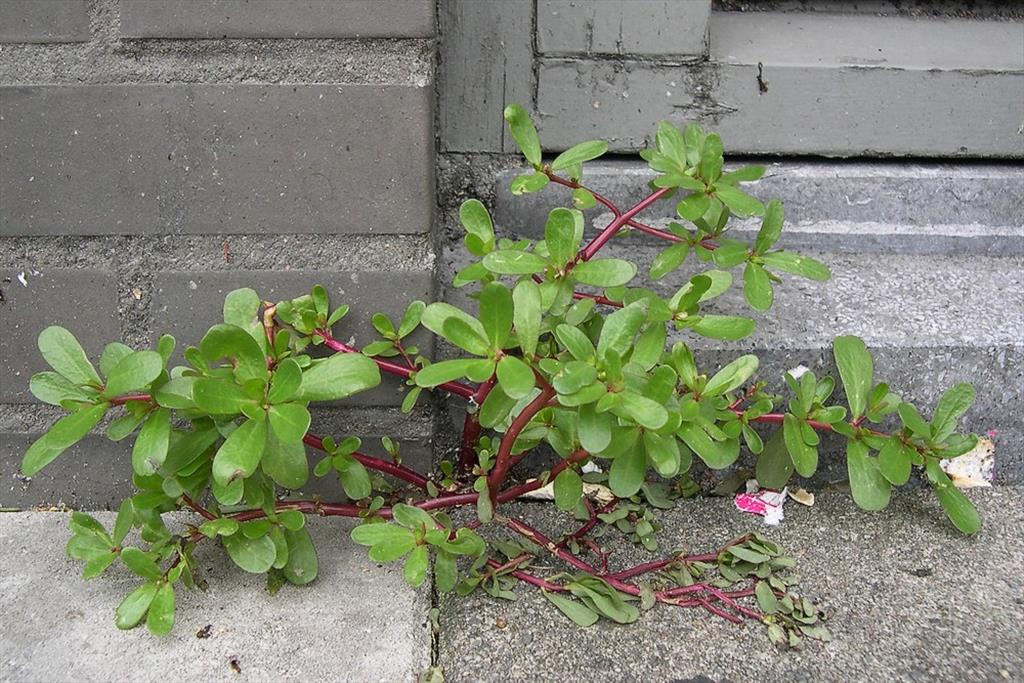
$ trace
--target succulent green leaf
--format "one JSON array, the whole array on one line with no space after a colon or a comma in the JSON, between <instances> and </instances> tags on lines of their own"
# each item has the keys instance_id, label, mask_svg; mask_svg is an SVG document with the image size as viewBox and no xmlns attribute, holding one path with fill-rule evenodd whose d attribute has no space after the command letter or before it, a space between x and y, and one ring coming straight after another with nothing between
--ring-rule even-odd
<instances>
[{"instance_id":1,"label":"succulent green leaf","mask_svg":"<svg viewBox=\"0 0 1024 683\"><path fill-rule=\"evenodd\" d=\"M757 263L747 262L744 271L744 295L747 302L754 310L765 311L771 307L773 300L773 288L770 278L764 268Z\"/></svg>"},{"instance_id":2,"label":"succulent green leaf","mask_svg":"<svg viewBox=\"0 0 1024 683\"><path fill-rule=\"evenodd\" d=\"M542 315L540 290L532 280L523 280L517 284L513 290L513 299L514 309L513 320L517 339L524 357L532 357L536 351L540 331Z\"/></svg>"},{"instance_id":3,"label":"succulent green leaf","mask_svg":"<svg viewBox=\"0 0 1024 683\"><path fill-rule=\"evenodd\" d=\"M786 448L789 453L796 471L800 476L809 477L816 471L818 460L818 452L815 446L807 444L802 436L802 428L806 423L802 424L796 416L788 413L784 417L783 429Z\"/></svg>"},{"instance_id":4,"label":"succulent green leaf","mask_svg":"<svg viewBox=\"0 0 1024 683\"><path fill-rule=\"evenodd\" d=\"M702 396L714 396L723 395L740 387L755 373L759 365L759 359L750 353L734 360L719 370L706 384Z\"/></svg>"},{"instance_id":5,"label":"succulent green leaf","mask_svg":"<svg viewBox=\"0 0 1024 683\"><path fill-rule=\"evenodd\" d=\"M693 327L694 331L701 335L709 338L732 341L744 338L754 331L756 324L752 319L738 316L712 315L704 315Z\"/></svg>"},{"instance_id":6,"label":"succulent green leaf","mask_svg":"<svg viewBox=\"0 0 1024 683\"><path fill-rule=\"evenodd\" d=\"M578 503L582 495L583 489L583 482L579 474L573 468L569 467L561 471L555 479L553 485L554 496L556 505L560 510L570 511L574 509Z\"/></svg>"},{"instance_id":7,"label":"succulent green leaf","mask_svg":"<svg viewBox=\"0 0 1024 683\"><path fill-rule=\"evenodd\" d=\"M67 449L85 437L100 421L109 407L107 403L95 404L65 416L59 420L44 434L31 445L24 455L21 466L22 473L27 476L33 476Z\"/></svg>"},{"instance_id":8,"label":"succulent green leaf","mask_svg":"<svg viewBox=\"0 0 1024 683\"><path fill-rule=\"evenodd\" d=\"M883 509L888 505L891 493L891 485L880 472L877 460L869 456L870 448L861 441L852 439L847 444L847 461L849 481L852 495L858 506L865 510L874 511Z\"/></svg>"},{"instance_id":9,"label":"succulent green leaf","mask_svg":"<svg viewBox=\"0 0 1024 683\"><path fill-rule=\"evenodd\" d=\"M833 345L833 352L851 411L851 419L855 420L861 417L866 409L868 397L871 390L873 379L873 361L870 353L861 339L855 336L842 336L836 338Z\"/></svg>"},{"instance_id":10,"label":"succulent green leaf","mask_svg":"<svg viewBox=\"0 0 1024 683\"><path fill-rule=\"evenodd\" d=\"M609 474L608 484L614 494L620 498L627 498L637 493L644 481L647 464L647 458L642 448L630 448L619 454L613 459Z\"/></svg>"},{"instance_id":11,"label":"succulent green leaf","mask_svg":"<svg viewBox=\"0 0 1024 683\"><path fill-rule=\"evenodd\" d=\"M620 259L607 258L581 262L575 265L571 271L576 280L581 283L601 287L615 287L627 284L636 274L636 266L631 262Z\"/></svg>"},{"instance_id":12,"label":"succulent green leaf","mask_svg":"<svg viewBox=\"0 0 1024 683\"><path fill-rule=\"evenodd\" d=\"M222 542L230 557L236 565L247 572L258 574L267 572L273 565L277 556L277 548L269 535L265 535L254 538L249 538L239 533L222 537Z\"/></svg>"},{"instance_id":13,"label":"succulent green leaf","mask_svg":"<svg viewBox=\"0 0 1024 683\"><path fill-rule=\"evenodd\" d=\"M514 356L503 356L497 365L497 378L506 394L513 399L519 399L529 394L535 386L535 379L532 369L520 359Z\"/></svg>"},{"instance_id":14,"label":"succulent green leaf","mask_svg":"<svg viewBox=\"0 0 1024 683\"><path fill-rule=\"evenodd\" d=\"M254 473L259 464L266 446L268 429L266 419L248 419L231 433L218 450L214 458L212 471L215 481L222 486L228 486L234 479L247 478Z\"/></svg>"},{"instance_id":15,"label":"succulent green leaf","mask_svg":"<svg viewBox=\"0 0 1024 683\"><path fill-rule=\"evenodd\" d=\"M75 401L89 401L90 395L62 375L52 371L45 371L33 375L30 381L30 391L38 400L51 405L60 405L62 401L68 400Z\"/></svg>"},{"instance_id":16,"label":"succulent green leaf","mask_svg":"<svg viewBox=\"0 0 1024 683\"><path fill-rule=\"evenodd\" d=\"M599 337L596 351L598 357L603 359L609 350L616 352L620 357L628 351L636 334L646 319L646 308L644 302L637 301L614 312L606 318Z\"/></svg>"},{"instance_id":17,"label":"succulent green leaf","mask_svg":"<svg viewBox=\"0 0 1024 683\"><path fill-rule=\"evenodd\" d=\"M759 256L767 268L786 272L817 281L827 281L832 276L828 267L812 258L791 252L785 251L770 252Z\"/></svg>"},{"instance_id":18,"label":"succulent green leaf","mask_svg":"<svg viewBox=\"0 0 1024 683\"><path fill-rule=\"evenodd\" d=\"M542 594L566 616L576 624L580 626L587 627L591 626L599 620L599 615L581 602L563 596L555 592L544 590Z\"/></svg>"},{"instance_id":19,"label":"succulent green leaf","mask_svg":"<svg viewBox=\"0 0 1024 683\"><path fill-rule=\"evenodd\" d=\"M147 418L134 443L132 453L132 463L133 469L139 476L146 476L154 474L166 460L170 441L171 423L171 410L166 408L159 408L151 413Z\"/></svg>"},{"instance_id":20,"label":"succulent green leaf","mask_svg":"<svg viewBox=\"0 0 1024 683\"><path fill-rule=\"evenodd\" d=\"M511 291L504 285L498 282L491 282L484 286L480 295L480 321L491 349L496 351L504 347L508 340L513 322L513 301Z\"/></svg>"},{"instance_id":21,"label":"succulent green leaf","mask_svg":"<svg viewBox=\"0 0 1024 683\"><path fill-rule=\"evenodd\" d=\"M284 577L294 585L305 585L313 581L318 573L318 560L316 551L307 528L301 527L296 529L290 529L286 528L283 532L288 546L288 559L283 569Z\"/></svg>"},{"instance_id":22,"label":"succulent green leaf","mask_svg":"<svg viewBox=\"0 0 1024 683\"><path fill-rule=\"evenodd\" d=\"M476 375L485 371L490 372L494 366L494 361L487 359L453 359L432 364L423 368L416 373L415 381L418 386L428 388L436 386L472 374Z\"/></svg>"},{"instance_id":23,"label":"succulent green leaf","mask_svg":"<svg viewBox=\"0 0 1024 683\"><path fill-rule=\"evenodd\" d=\"M752 216L758 216L763 214L765 210L764 206L760 201L737 188L733 186L725 184L719 184L715 186L715 194L730 210L735 215L742 218Z\"/></svg>"},{"instance_id":24,"label":"succulent green leaf","mask_svg":"<svg viewBox=\"0 0 1024 683\"><path fill-rule=\"evenodd\" d=\"M83 385L100 386L101 382L94 367L87 357L85 352L72 333L62 327L52 326L43 330L38 337L38 347L45 360L54 370L75 384Z\"/></svg>"},{"instance_id":25,"label":"succulent green leaf","mask_svg":"<svg viewBox=\"0 0 1024 683\"><path fill-rule=\"evenodd\" d=\"M311 419L308 409L303 405L295 403L285 403L271 406L268 412L270 426L279 441L291 443L301 442L309 428Z\"/></svg>"},{"instance_id":26,"label":"succulent green leaf","mask_svg":"<svg viewBox=\"0 0 1024 683\"><path fill-rule=\"evenodd\" d=\"M279 485L287 489L296 490L301 488L307 482L309 474L308 461L304 445L301 440L290 441L282 439L272 430L268 433L266 445L260 465L263 471Z\"/></svg>"},{"instance_id":27,"label":"succulent green leaf","mask_svg":"<svg viewBox=\"0 0 1024 683\"><path fill-rule=\"evenodd\" d=\"M935 493L948 517L957 529L966 534L974 534L980 529L981 523L980 517L970 500L958 489L954 485L935 459L928 459L926 466L926 473Z\"/></svg>"},{"instance_id":28,"label":"succulent green leaf","mask_svg":"<svg viewBox=\"0 0 1024 683\"><path fill-rule=\"evenodd\" d=\"M259 344L247 331L234 325L222 324L211 327L200 342L199 349L205 359L210 363L226 358L233 362L235 376L242 383L255 379L265 381L268 373L265 355Z\"/></svg>"},{"instance_id":29,"label":"succulent green leaf","mask_svg":"<svg viewBox=\"0 0 1024 683\"><path fill-rule=\"evenodd\" d=\"M286 358L277 364L272 375L270 389L267 396L268 401L273 404L285 402L292 399L298 391L302 381L302 371L297 361L292 358Z\"/></svg>"},{"instance_id":30,"label":"succulent green leaf","mask_svg":"<svg viewBox=\"0 0 1024 683\"><path fill-rule=\"evenodd\" d=\"M503 113L505 119L508 124L510 132L520 150L529 163L537 168L541 163L541 149L538 135L527 111L520 105L512 103L506 106Z\"/></svg>"},{"instance_id":31,"label":"succulent green leaf","mask_svg":"<svg viewBox=\"0 0 1024 683\"><path fill-rule=\"evenodd\" d=\"M958 383L943 393L938 402L930 424L933 439L937 442L945 441L955 431L958 419L969 409L975 398L974 388L969 383Z\"/></svg>"},{"instance_id":32,"label":"succulent green leaf","mask_svg":"<svg viewBox=\"0 0 1024 683\"><path fill-rule=\"evenodd\" d=\"M770 200L765 208L765 212L761 227L756 238L754 251L758 254L763 254L777 242L781 235L784 221L784 214L782 205L779 200Z\"/></svg>"},{"instance_id":33,"label":"succulent green leaf","mask_svg":"<svg viewBox=\"0 0 1024 683\"><path fill-rule=\"evenodd\" d=\"M132 629L142 621L150 607L159 589L158 584L150 582L142 585L127 596L116 609L115 622L117 628L124 630Z\"/></svg>"},{"instance_id":34,"label":"succulent green leaf","mask_svg":"<svg viewBox=\"0 0 1024 683\"><path fill-rule=\"evenodd\" d=\"M375 387L380 384L381 378L378 366L370 359L359 354L347 353L338 353L323 360L317 361L304 371L297 399L305 401L317 401L341 399L356 393Z\"/></svg>"},{"instance_id":35,"label":"succulent green leaf","mask_svg":"<svg viewBox=\"0 0 1024 683\"><path fill-rule=\"evenodd\" d=\"M590 140L576 144L560 154L551 162L551 171L559 171L584 162L592 160L601 156L607 152L608 148L608 144L601 140Z\"/></svg>"},{"instance_id":36,"label":"succulent green leaf","mask_svg":"<svg viewBox=\"0 0 1024 683\"><path fill-rule=\"evenodd\" d=\"M490 271L494 273L508 275L529 275L543 271L547 266L547 261L534 253L513 249L500 249L487 254L482 261L483 265Z\"/></svg>"}]
</instances>

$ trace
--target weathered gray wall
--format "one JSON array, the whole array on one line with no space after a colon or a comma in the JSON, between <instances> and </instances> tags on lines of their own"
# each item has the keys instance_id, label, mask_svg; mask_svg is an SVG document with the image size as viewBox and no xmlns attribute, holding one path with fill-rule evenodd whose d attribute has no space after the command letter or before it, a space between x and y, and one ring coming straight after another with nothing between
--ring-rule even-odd
<instances>
[{"instance_id":1,"label":"weathered gray wall","mask_svg":"<svg viewBox=\"0 0 1024 683\"><path fill-rule=\"evenodd\" d=\"M349 302L354 310L336 329L343 338L369 339L372 312L400 313L408 301L433 296L434 0L159 1L155 0L0 0L0 348L0 506L64 503L96 507L116 503L128 489L128 446L92 436L30 482L16 475L22 452L60 411L38 404L26 390L30 374L44 368L34 338L49 323L67 325L94 355L110 340L149 345L163 330L175 333L182 349L218 319L224 293L248 285L270 299L300 295L317 282L326 285L336 302ZM394 383L322 412L316 419L324 433L363 435L372 453L376 435L391 434L406 440L407 458L424 464L430 453L431 417L398 414L398 385Z\"/></svg>"},{"instance_id":2,"label":"weathered gray wall","mask_svg":"<svg viewBox=\"0 0 1024 683\"><path fill-rule=\"evenodd\" d=\"M760 329L743 342L723 343L686 336L710 371L743 352L757 353L773 390L785 391L780 374L799 363L832 374L830 343L837 334L859 334L875 349L877 375L928 412L943 390L958 380L975 383L979 398L965 420L972 430L996 433L999 481L1024 481L1024 430L1017 412L1024 393L1024 185L1024 23L1019 4L998 2L785 0L781 2L510 0L500 3L442 0L439 6L439 187L444 245L438 275L442 286L466 261L455 209L462 200L477 195L490 204L501 235L540 238L548 210L569 204L566 190L552 185L535 195L512 197L507 186L523 168L501 118L502 107L513 100L532 110L546 152L556 152L588 138L606 139L619 157L588 166L584 181L626 208L645 196L651 172L633 153L647 145L660 118L682 123L697 120L721 134L732 164L769 163L769 174L751 188L760 199L782 198L788 223L783 245L810 252L834 269L829 284L786 278L769 313L755 315ZM610 252L639 261L642 275L661 247L640 235L609 244ZM827 440L821 482L846 476L839 444ZM692 263L654 286L667 296L701 267ZM715 303L719 312L750 315L738 292ZM661 202L643 213L652 223L675 217L674 202ZM587 212L589 235L607 224L610 216L600 207ZM447 288L442 296L472 306L463 291ZM756 225L740 225L738 237L751 237Z\"/></svg>"}]
</instances>

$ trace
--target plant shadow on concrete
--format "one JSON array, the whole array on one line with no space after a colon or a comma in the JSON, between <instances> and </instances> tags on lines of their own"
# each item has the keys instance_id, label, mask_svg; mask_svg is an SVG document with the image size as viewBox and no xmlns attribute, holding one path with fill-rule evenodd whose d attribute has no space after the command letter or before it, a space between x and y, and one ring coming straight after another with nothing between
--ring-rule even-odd
<instances>
[{"instance_id":1,"label":"plant shadow on concrete","mask_svg":"<svg viewBox=\"0 0 1024 683\"><path fill-rule=\"evenodd\" d=\"M705 313L704 304L729 289L740 266L746 302L756 311L767 311L783 274L826 281L830 270L813 259L775 247L784 225L779 201L763 204L740 188L765 172L757 165L723 173L723 142L697 125L659 124L654 146L641 154L656 174L647 197L624 211L582 183L583 165L607 151L604 141L582 142L544 164L536 130L521 106L509 105L504 118L532 170L512 182L516 195L559 186L572 205L551 210L540 241L498 239L484 204L470 199L459 209L467 251L478 260L455 274L454 287L475 287L476 314L442 303L411 302L400 322L373 315L380 339L360 348L333 335L348 306L332 307L323 287L290 301L266 302L249 288L229 293L223 320L184 353L187 366L167 367L176 341L164 335L153 350L135 350L116 342L106 346L96 370L70 331L49 327L39 337L40 350L53 369L31 378L33 395L69 411L24 456L22 471L33 476L115 411L105 431L113 441L135 436L131 462L138 493L123 502L111 531L83 512L73 513L67 553L85 563L84 578L95 578L118 560L143 581L116 609L116 625L127 630L145 621L151 632L165 635L174 625L175 585L193 588L200 579L192 551L203 541L219 540L239 568L268 575L268 589L314 581L319 561L305 524L306 514L361 518L351 535L377 563L404 560L404 577L413 587L424 583L431 565L437 591L511 598L515 583L533 584L567 617L584 627L603 619L629 624L657 603L699 609L732 622L762 621L772 642L797 646L803 638L828 639L819 609L796 592L792 558L759 533L745 534L708 553L677 552L613 573L594 538L605 531L622 534L651 552L657 550L655 510L696 489L689 473L695 457L712 469L728 468L745 448L757 456L756 477L763 486L781 489L793 475L810 477L817 469L819 432L835 432L847 439L846 455L852 499L867 511L886 507L892 487L907 483L914 468L922 469L952 523L966 535L980 528L979 516L939 465L974 448L977 437L957 433L957 421L975 398L971 385L957 384L942 395L929 421L874 378L872 356L858 337L838 337L833 349L847 405L833 403L834 378L787 374L788 399L766 393L755 355L744 355L710 373L697 369L690 348L681 340L667 348L669 329L727 341L742 339L756 328L751 318ZM406 379L405 411L414 410L423 390L458 396L467 406L459 456L426 475L406 467L393 440L384 439L388 460L363 454L357 436L319 436L310 431L310 403L339 400L378 385L383 372ZM629 231L668 243L649 269L652 281L664 277L691 256L708 266L667 299L634 283L638 268L628 260L598 257L603 245ZM547 488L574 526L555 538L502 511L502 504ZM338 478L345 501L294 498L311 476L306 447L322 452L311 473ZM422 325L467 355L433 363L404 340ZM509 470L543 445L561 458L540 476L510 482ZM663 230L638 221L645 207L675 200L680 221ZM763 217L753 245L728 237L732 217ZM586 241L582 210L601 204L614 215L608 225ZM203 520L176 532L165 526L164 513L188 507ZM475 507L475 519L456 525L446 510ZM556 573L536 568L541 556L555 556L567 570ZM776 426L766 441L753 426ZM124 544L133 528L138 528L139 545ZM325 358L309 355L314 346L334 352ZM483 524L507 533L480 536Z\"/></svg>"}]
</instances>

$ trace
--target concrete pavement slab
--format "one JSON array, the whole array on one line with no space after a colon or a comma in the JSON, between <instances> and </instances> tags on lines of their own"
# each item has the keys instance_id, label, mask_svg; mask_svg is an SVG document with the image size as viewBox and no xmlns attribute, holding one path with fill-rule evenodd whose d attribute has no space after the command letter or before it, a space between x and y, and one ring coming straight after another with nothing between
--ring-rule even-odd
<instances>
[{"instance_id":1,"label":"concrete pavement slab","mask_svg":"<svg viewBox=\"0 0 1024 683\"><path fill-rule=\"evenodd\" d=\"M984 527L975 538L963 538L949 525L929 491L899 491L888 510L872 514L859 511L845 492L821 491L813 509L790 503L781 527L764 527L756 518L737 511L729 499L700 499L680 502L674 511L658 514L665 528L658 536L663 554L684 545L698 552L716 547L738 534L757 528L796 558L802 592L832 614L827 623L834 640L828 643L806 641L801 650L783 651L770 644L761 625L753 623L742 629L704 612L658 605L629 627L603 621L588 629L578 628L546 601L536 588L519 585L516 602L498 601L478 592L468 598L446 597L441 602L439 660L448 681L759 681L995 681L1024 679L1024 581L1019 572L1024 563L1022 489L1013 486L968 492L984 518ZM572 523L547 505L521 503L505 509L551 534ZM624 555L633 562L648 559L629 546ZM536 564L555 567L557 562L541 557ZM606 547L617 534L610 533L599 542Z\"/></svg>"},{"instance_id":2,"label":"concrete pavement slab","mask_svg":"<svg viewBox=\"0 0 1024 683\"><path fill-rule=\"evenodd\" d=\"M274 597L266 592L264 576L245 573L231 563L223 549L204 542L195 553L209 586L207 592L180 590L173 633L160 639L141 628L126 632L115 629L114 609L139 580L117 564L104 575L87 583L81 579L82 564L65 556L64 545L69 537L67 512L0 513L0 680L5 681L353 681L411 681L430 664L429 588L417 592L405 585L400 564L378 567L348 536L351 520L309 519L319 558L319 577L307 587L284 586ZM110 528L114 514L97 513L96 517Z\"/></svg>"}]
</instances>

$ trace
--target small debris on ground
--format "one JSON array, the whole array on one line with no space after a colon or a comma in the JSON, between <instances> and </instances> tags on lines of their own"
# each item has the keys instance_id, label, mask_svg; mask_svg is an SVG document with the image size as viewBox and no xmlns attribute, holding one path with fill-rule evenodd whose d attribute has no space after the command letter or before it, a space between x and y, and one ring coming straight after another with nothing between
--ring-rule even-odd
<instances>
[{"instance_id":1,"label":"small debris on ground","mask_svg":"<svg viewBox=\"0 0 1024 683\"><path fill-rule=\"evenodd\" d=\"M940 465L957 488L991 487L994 476L994 463L995 445L990 437L979 437L976 446L970 451L955 458L940 461Z\"/></svg>"},{"instance_id":2,"label":"small debris on ground","mask_svg":"<svg viewBox=\"0 0 1024 683\"><path fill-rule=\"evenodd\" d=\"M196 632L196 637L199 639L205 639L211 637L212 633L212 624L207 624Z\"/></svg>"},{"instance_id":3,"label":"small debris on ground","mask_svg":"<svg viewBox=\"0 0 1024 683\"><path fill-rule=\"evenodd\" d=\"M229 659L229 664L232 669L237 674L241 674L241 667L239 661L236 656Z\"/></svg>"},{"instance_id":4,"label":"small debris on ground","mask_svg":"<svg viewBox=\"0 0 1024 683\"><path fill-rule=\"evenodd\" d=\"M495 625L498 629L505 629L508 625L507 620L503 617L500 616L496 618Z\"/></svg>"},{"instance_id":5,"label":"small debris on ground","mask_svg":"<svg viewBox=\"0 0 1024 683\"><path fill-rule=\"evenodd\" d=\"M926 578L931 576L935 573L931 568L925 567L914 569L907 572L912 575L919 578Z\"/></svg>"},{"instance_id":6,"label":"small debris on ground","mask_svg":"<svg viewBox=\"0 0 1024 683\"><path fill-rule=\"evenodd\" d=\"M764 523L768 525L778 525L784 518L783 506L789 490L785 488L780 491L768 489L761 489L755 479L749 479L746 484L747 492L736 495L734 502L737 508L744 512L764 517Z\"/></svg>"},{"instance_id":7,"label":"small debris on ground","mask_svg":"<svg viewBox=\"0 0 1024 683\"><path fill-rule=\"evenodd\" d=\"M815 499L814 494L809 492L802 488L800 488L793 491L789 489L788 494L789 498L805 506L810 507L814 505Z\"/></svg>"}]
</instances>

